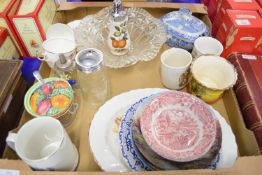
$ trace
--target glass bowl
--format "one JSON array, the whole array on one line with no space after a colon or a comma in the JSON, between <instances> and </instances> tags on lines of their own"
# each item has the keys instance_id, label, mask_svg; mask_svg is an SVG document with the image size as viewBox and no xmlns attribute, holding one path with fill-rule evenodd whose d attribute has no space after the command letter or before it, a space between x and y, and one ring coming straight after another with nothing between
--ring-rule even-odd
<instances>
[{"instance_id":1,"label":"glass bowl","mask_svg":"<svg viewBox=\"0 0 262 175\"><path fill-rule=\"evenodd\" d=\"M110 7L106 7L94 15L89 15L81 20L80 24L74 29L76 40L78 47L78 51L85 48L96 48L103 51L104 57L105 65L112 68L117 68L126 67L134 64L141 60L142 61L149 61L155 58L159 51L162 45L166 42L167 36L166 32L164 28L159 19L155 18L145 10L140 8L127 8L126 10L128 14L128 30L130 35L131 41L131 47L128 53L125 55L120 56L112 54L107 44L107 38L109 33L108 26L110 25L109 21L110 13Z\"/></svg>"}]
</instances>

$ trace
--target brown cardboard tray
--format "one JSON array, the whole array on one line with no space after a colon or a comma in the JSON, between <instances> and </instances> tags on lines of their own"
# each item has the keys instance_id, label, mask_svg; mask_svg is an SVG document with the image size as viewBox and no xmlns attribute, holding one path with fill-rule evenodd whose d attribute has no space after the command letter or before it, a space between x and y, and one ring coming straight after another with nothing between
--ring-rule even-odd
<instances>
[{"instance_id":1,"label":"brown cardboard tray","mask_svg":"<svg viewBox=\"0 0 262 175\"><path fill-rule=\"evenodd\" d=\"M259 151L253 133L246 128L234 93L232 89L226 91L222 98L216 103L213 106L226 120L231 126L236 137L239 150L239 157L232 168L215 170L192 170L145 172L140 172L139 174L184 174L243 174L261 174L262 170L262 156L259 155ZM110 173L100 172L101 170L93 158L88 141L88 132L93 116L97 109L89 107L82 98L80 94L76 97L80 101L80 106L75 121L66 130L80 153L80 160L77 168L77 172L47 172L33 171L24 163L18 158L14 151L8 148L6 148L3 158L0 161L0 169L15 169L20 170L21 175L28 174L41 174L45 175L58 174L118 174L116 173ZM163 88L160 78L160 54L169 46L164 45L155 59L148 62L140 62L130 67L118 69L108 69L108 73L111 87L111 95L112 97L126 91L143 88ZM110 5L112 3L104 2L88 2L84 3L63 3L58 10L54 23L58 22L62 22L66 23L77 19L81 19L89 14L93 14L105 7ZM210 27L210 22L207 16L206 10L202 4L187 4L165 3L131 2L125 2L123 6L130 7L139 7L144 8L154 16L159 17L164 14L185 5L193 11L194 15L205 21ZM45 62L41 67L41 74L45 77L52 76L52 72ZM33 118L26 112L24 112L20 125ZM128 174L136 174L138 173L125 173Z\"/></svg>"}]
</instances>

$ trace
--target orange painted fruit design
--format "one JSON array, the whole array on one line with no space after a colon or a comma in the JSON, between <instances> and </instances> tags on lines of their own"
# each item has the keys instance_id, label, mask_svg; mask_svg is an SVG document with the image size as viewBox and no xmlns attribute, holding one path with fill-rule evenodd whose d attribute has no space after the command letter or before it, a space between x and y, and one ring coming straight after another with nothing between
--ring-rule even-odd
<instances>
[{"instance_id":1,"label":"orange painted fruit design","mask_svg":"<svg viewBox=\"0 0 262 175\"><path fill-rule=\"evenodd\" d=\"M53 108L63 108L67 107L70 103L70 99L66 96L61 94L57 94L59 95L56 95L52 97L51 98L51 103Z\"/></svg>"},{"instance_id":2,"label":"orange painted fruit design","mask_svg":"<svg viewBox=\"0 0 262 175\"><path fill-rule=\"evenodd\" d=\"M56 89L61 88L67 88L68 86L69 85L65 82L61 81L56 81L58 82L54 82L54 86Z\"/></svg>"},{"instance_id":3,"label":"orange painted fruit design","mask_svg":"<svg viewBox=\"0 0 262 175\"><path fill-rule=\"evenodd\" d=\"M39 93L34 93L31 97L30 101L30 105L33 111L36 112L37 110L37 105L36 101L39 96Z\"/></svg>"},{"instance_id":4,"label":"orange painted fruit design","mask_svg":"<svg viewBox=\"0 0 262 175\"><path fill-rule=\"evenodd\" d=\"M120 48L124 48L126 45L126 40L122 39L123 40L118 41L118 47Z\"/></svg>"},{"instance_id":5,"label":"orange painted fruit design","mask_svg":"<svg viewBox=\"0 0 262 175\"><path fill-rule=\"evenodd\" d=\"M116 40L112 40L112 45L114 48L118 48L118 41Z\"/></svg>"}]
</instances>

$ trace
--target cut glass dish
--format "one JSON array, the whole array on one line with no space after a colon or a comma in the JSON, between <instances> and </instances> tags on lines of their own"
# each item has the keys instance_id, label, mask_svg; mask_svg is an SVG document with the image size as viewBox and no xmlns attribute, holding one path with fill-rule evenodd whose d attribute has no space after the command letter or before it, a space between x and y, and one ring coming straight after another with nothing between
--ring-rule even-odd
<instances>
[{"instance_id":1,"label":"cut glass dish","mask_svg":"<svg viewBox=\"0 0 262 175\"><path fill-rule=\"evenodd\" d=\"M142 61L149 61L155 58L163 44L166 42L167 36L166 32L159 19L155 18L145 10L140 8L127 8L126 10L128 14L128 30L130 34L131 42L131 46L129 51L126 55L118 56L111 53L109 48L107 44L107 40L109 32L108 27L110 25L109 20L110 14L110 7L106 7L94 15L89 15L81 20L80 24L74 29L76 40L78 47L78 51L85 48L96 48L103 51L104 57L104 64L109 67L113 68L117 68L126 67L134 64L141 60Z\"/></svg>"}]
</instances>

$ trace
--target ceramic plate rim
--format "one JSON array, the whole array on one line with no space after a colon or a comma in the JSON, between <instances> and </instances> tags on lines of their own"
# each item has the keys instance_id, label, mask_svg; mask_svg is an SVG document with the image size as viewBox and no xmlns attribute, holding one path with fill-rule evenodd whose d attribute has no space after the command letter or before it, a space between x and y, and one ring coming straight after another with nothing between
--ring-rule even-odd
<instances>
[{"instance_id":1,"label":"ceramic plate rim","mask_svg":"<svg viewBox=\"0 0 262 175\"><path fill-rule=\"evenodd\" d=\"M116 160L116 157L113 157L109 158L111 162L114 161L118 163L125 163L121 166L122 168L123 169L112 170L111 166L110 166L105 157L105 154L101 153L104 150L101 147L106 147L101 144L98 140L97 138L104 138L105 134L101 132L97 133L96 131L96 127L99 122L101 124L100 120L102 121L104 125L113 117L109 115L114 115L120 108L114 110L106 111L106 108L113 105L114 106L118 105L124 107L124 106L128 106L127 110L134 102L138 101L142 98L152 94L153 93L157 93L168 89L158 88L145 88L143 89L136 89L121 93L113 97L101 106L94 115L89 130L89 142L91 150L96 161L99 166L102 170L112 172L124 172L129 171L128 166L125 162L121 162L121 160ZM106 117L100 115L106 112L107 113ZM100 143L100 147L96 147L98 143Z\"/></svg>"},{"instance_id":2,"label":"ceramic plate rim","mask_svg":"<svg viewBox=\"0 0 262 175\"><path fill-rule=\"evenodd\" d=\"M89 130L89 143L91 151L94 157L97 164L105 171L117 172L121 172L121 170L115 170L109 169L111 168L107 166L108 162L104 161L104 159L103 155L99 157L97 154L101 150L95 150L96 145L93 145L97 142L92 142L97 138L94 134L95 130L94 125L95 122L99 121L99 111L104 110L103 108L110 102L113 106L115 102L119 104L121 104L122 103L117 101L120 99L125 99L124 102L130 106L144 97L152 94L155 93L163 92L163 90L167 90L169 89L159 88L145 88L143 89L136 89L121 93L113 97L97 110L91 123ZM230 126L226 121L224 117L216 110L211 106L210 107L214 112L218 118L221 123L223 123L224 127L228 129L222 131L222 143L220 152L225 154L221 154L220 158L220 162L218 163L217 168L225 168L233 166L234 162L237 157L237 146L235 137ZM133 99L130 99L126 100L126 96L128 96ZM229 147L233 149L228 150ZM232 140L229 143L228 140ZM128 169L124 170L128 172ZM116 109L116 111L118 110L120 109ZM124 165L122 166L126 166L128 165ZM231 159L228 158L230 157Z\"/></svg>"}]
</instances>

